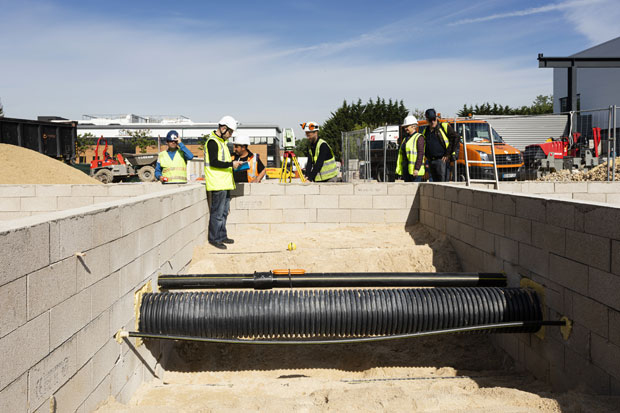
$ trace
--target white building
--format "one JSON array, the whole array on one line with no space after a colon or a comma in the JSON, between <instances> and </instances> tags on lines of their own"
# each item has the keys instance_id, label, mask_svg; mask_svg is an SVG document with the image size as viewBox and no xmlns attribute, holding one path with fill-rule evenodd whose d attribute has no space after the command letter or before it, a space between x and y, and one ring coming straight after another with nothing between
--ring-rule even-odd
<instances>
[{"instance_id":1,"label":"white building","mask_svg":"<svg viewBox=\"0 0 620 413\"><path fill-rule=\"evenodd\" d=\"M578 68L576 79L577 108L583 110L607 108L611 105L620 105L620 68ZM568 96L568 78L567 69L561 68L553 68L553 85L554 113L566 112ZM620 57L620 37L618 37L575 54L570 57Z\"/></svg>"}]
</instances>

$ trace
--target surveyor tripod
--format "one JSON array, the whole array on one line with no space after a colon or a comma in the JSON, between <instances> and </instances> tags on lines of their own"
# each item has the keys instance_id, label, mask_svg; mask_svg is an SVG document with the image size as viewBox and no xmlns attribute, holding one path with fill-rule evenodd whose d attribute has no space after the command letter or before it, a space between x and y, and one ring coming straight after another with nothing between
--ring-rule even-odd
<instances>
[{"instance_id":1,"label":"surveyor tripod","mask_svg":"<svg viewBox=\"0 0 620 413\"><path fill-rule=\"evenodd\" d=\"M302 182L306 182L305 178L302 172L296 156L293 150L285 150L283 156L283 162L281 167L280 174L279 182L290 183L294 175L293 168L293 164L297 171Z\"/></svg>"}]
</instances>

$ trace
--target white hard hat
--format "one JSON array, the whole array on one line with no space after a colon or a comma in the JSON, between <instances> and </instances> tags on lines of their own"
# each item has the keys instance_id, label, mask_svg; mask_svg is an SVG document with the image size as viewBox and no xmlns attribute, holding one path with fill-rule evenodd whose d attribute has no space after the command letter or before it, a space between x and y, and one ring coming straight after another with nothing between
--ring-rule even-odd
<instances>
[{"instance_id":1,"label":"white hard hat","mask_svg":"<svg viewBox=\"0 0 620 413\"><path fill-rule=\"evenodd\" d=\"M231 116L227 115L222 117L218 123L220 125L224 125L231 129L232 130L236 130L238 126L238 122Z\"/></svg>"},{"instance_id":2,"label":"white hard hat","mask_svg":"<svg viewBox=\"0 0 620 413\"><path fill-rule=\"evenodd\" d=\"M319 125L317 122L313 122L311 121L309 122L305 122L300 124L300 125L305 132L316 131L320 130L319 129Z\"/></svg>"},{"instance_id":3,"label":"white hard hat","mask_svg":"<svg viewBox=\"0 0 620 413\"><path fill-rule=\"evenodd\" d=\"M233 135L233 144L238 145L250 145L250 141L249 136L243 136Z\"/></svg>"},{"instance_id":4,"label":"white hard hat","mask_svg":"<svg viewBox=\"0 0 620 413\"><path fill-rule=\"evenodd\" d=\"M408 115L404 120L403 124L401 126L417 125L418 123L418 122L416 117L412 115Z\"/></svg>"}]
</instances>

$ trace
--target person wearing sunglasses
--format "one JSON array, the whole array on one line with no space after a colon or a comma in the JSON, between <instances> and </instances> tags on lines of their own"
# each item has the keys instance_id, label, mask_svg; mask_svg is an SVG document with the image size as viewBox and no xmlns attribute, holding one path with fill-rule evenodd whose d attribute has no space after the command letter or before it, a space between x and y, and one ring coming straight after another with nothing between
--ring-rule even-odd
<instances>
[{"instance_id":1,"label":"person wearing sunglasses","mask_svg":"<svg viewBox=\"0 0 620 413\"><path fill-rule=\"evenodd\" d=\"M233 176L233 169L237 169L241 165L240 161L233 161L226 142L232 136L238 125L237 121L231 116L224 116L218 123L218 128L211 133L204 146L205 158L205 182L210 213L208 233L208 242L219 249L227 249L226 244L231 244L235 242L227 236L226 222L230 207L230 191L236 187Z\"/></svg>"},{"instance_id":2,"label":"person wearing sunglasses","mask_svg":"<svg viewBox=\"0 0 620 413\"><path fill-rule=\"evenodd\" d=\"M314 182L333 182L337 181L338 169L333 151L327 142L318 137L319 129L319 124L315 122L305 122L300 125L304 131L310 143L308 161L306 169L306 176L309 181Z\"/></svg>"}]
</instances>

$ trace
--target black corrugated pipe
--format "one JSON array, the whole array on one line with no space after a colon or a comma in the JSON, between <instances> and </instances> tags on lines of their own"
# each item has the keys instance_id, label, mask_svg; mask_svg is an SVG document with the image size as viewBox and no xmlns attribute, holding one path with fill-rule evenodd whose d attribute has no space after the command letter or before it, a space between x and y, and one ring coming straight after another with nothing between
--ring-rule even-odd
<instances>
[{"instance_id":1,"label":"black corrugated pipe","mask_svg":"<svg viewBox=\"0 0 620 413\"><path fill-rule=\"evenodd\" d=\"M378 272L356 273L305 273L301 270L276 270L269 272L256 272L252 274L196 274L174 275L161 275L158 280L159 286L163 289L169 289L216 288L220 289L249 288L260 289L287 288L372 287L473 287L492 286L497 287L506 286L506 275L502 273L432 273L410 272Z\"/></svg>"},{"instance_id":2,"label":"black corrugated pipe","mask_svg":"<svg viewBox=\"0 0 620 413\"><path fill-rule=\"evenodd\" d=\"M149 293L144 295L140 310L139 333L164 335L229 339L296 339L389 336L519 321L526 322L521 327L485 330L492 332L536 332L543 318L537 294L529 290L513 288L479 287L475 288L305 290L199 292L175 293Z\"/></svg>"}]
</instances>

